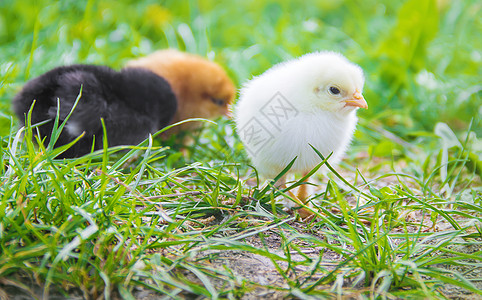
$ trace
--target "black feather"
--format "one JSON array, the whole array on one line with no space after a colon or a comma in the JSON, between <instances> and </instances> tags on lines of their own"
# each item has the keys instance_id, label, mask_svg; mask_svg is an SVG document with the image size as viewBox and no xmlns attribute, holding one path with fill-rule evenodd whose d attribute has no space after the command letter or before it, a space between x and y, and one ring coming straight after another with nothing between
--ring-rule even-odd
<instances>
[{"instance_id":1,"label":"black feather","mask_svg":"<svg viewBox=\"0 0 482 300\"><path fill-rule=\"evenodd\" d=\"M26 115L36 99L30 122L34 124L47 120L51 121L39 127L41 138L45 138L45 143L49 142L57 111L57 98L60 102L59 115L61 123L70 112L78 96L82 85L82 95L76 107L68 121L55 145L56 147L67 144L85 132L84 136L71 148L63 153L62 157L76 157L89 153L95 140L94 149L102 149L103 131L100 118L104 119L109 146L138 144L152 133L156 132L169 124L177 109L177 100L168 82L163 78L147 70L139 68L127 68L117 71L105 66L85 65L74 65L58 67L40 76L29 81L15 97L13 101L13 109L23 125Z\"/></svg>"}]
</instances>

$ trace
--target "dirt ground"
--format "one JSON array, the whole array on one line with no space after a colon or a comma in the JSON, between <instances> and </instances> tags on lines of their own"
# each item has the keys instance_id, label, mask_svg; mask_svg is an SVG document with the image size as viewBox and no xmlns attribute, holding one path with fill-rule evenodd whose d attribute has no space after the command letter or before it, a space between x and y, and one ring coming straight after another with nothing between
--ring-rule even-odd
<instances>
[{"instance_id":1,"label":"dirt ground","mask_svg":"<svg viewBox=\"0 0 482 300\"><path fill-rule=\"evenodd\" d=\"M217 258L205 263L212 267L222 270L225 266L237 277L259 285L245 294L240 299L284 299L288 296L286 292L262 287L266 286L287 288L285 279L280 274L270 259L264 256L242 251L216 251L210 250L197 253L196 258L205 257L209 255ZM35 295L26 294L23 289L12 285L5 279L0 279L0 300L20 300L41 299L43 290L30 279L24 277L25 284L30 287ZM255 247L262 248L267 244L269 252L284 256L280 248L281 244L281 239L275 231L266 236L263 243L257 235L246 238L244 242ZM468 261L468 265L452 266L441 265L437 267L453 270L454 269L461 273L465 273L466 278L475 279L475 285L482 289L482 268L473 268ZM304 255L316 259L323 251L323 261L342 261L342 257L332 251L306 247L302 249ZM450 299L480 299L482 298L455 286L447 285L443 289L443 293ZM80 290L68 290L68 298L63 294L55 291L53 286L49 299L68 299L77 300L84 299ZM163 298L149 290L142 288L136 288L133 292L136 299L153 300ZM480 244L468 247L454 246L456 251L468 253L475 253L482 250L482 239ZM291 254L291 259L295 261L305 259L297 252ZM182 295L186 299L202 299L191 295ZM195 282L197 278L191 274L184 274L191 280ZM301 272L306 271L307 267L297 267L297 271ZM223 282L215 280L214 285L222 286ZM286 268L286 263L281 262L279 267ZM113 299L122 299L117 295L113 294ZM329 264L323 267L330 269ZM347 300L353 298L348 296ZM354 295L353 299L358 298ZM344 284L350 285L350 282Z\"/></svg>"},{"instance_id":2,"label":"dirt ground","mask_svg":"<svg viewBox=\"0 0 482 300\"><path fill-rule=\"evenodd\" d=\"M254 283L255 288L247 291L240 299L291 299L295 297L275 288L286 289L287 285L285 278L280 274L270 259L264 256L244 251L218 251L210 250L197 253L195 259L211 256L216 258L212 260L204 260L209 267L220 270L229 269L240 282L244 279L248 282ZM22 287L15 286L5 278L0 279L0 300L17 300L38 299L42 298L43 289L34 283L34 280L23 274L17 274L18 279L30 288L33 294L27 294ZM269 234L265 233L264 243L256 234L243 240L246 244L259 248L267 246L270 252L281 256L285 255L281 249L281 238L277 232L278 228L273 228ZM465 261L465 264L455 265L439 265L434 267L457 271L472 281L482 291L482 269L470 265L477 262ZM335 267L337 262L343 261L343 257L332 251L313 247L303 247L303 255L317 259L322 252L322 262L331 262L333 265L325 264L324 268L329 270ZM424 215L420 212L413 212L404 216L418 224L422 221L432 231L443 231L452 229L450 225L442 220L433 225L429 216ZM482 299L481 297L455 286L447 284L441 290L448 299ZM76 289L67 291L68 297L63 293L55 292L55 287L52 287L49 299L83 299L81 291ZM136 287L133 292L136 299L150 300L163 298L162 296L142 287ZM473 254L482 251L482 238L479 244L473 244L469 246L463 246L455 244L451 246L454 251ZM305 224L298 222L290 222L291 226L301 232L306 232ZM303 256L298 253L290 253L292 261L303 260ZM183 274L194 282L199 279L190 273ZM381 180L377 182L379 186L394 184L387 179L387 183ZM300 273L306 271L308 267L297 266L296 272ZM215 280L213 284L219 288L223 285L223 280ZM184 299L201 299L200 297L184 294ZM344 297L348 299L356 299L360 297L355 295ZM279 262L280 268L285 268L287 263ZM112 299L121 299L119 295L114 294ZM351 286L351 282L344 282L343 286ZM463 227L464 219L457 219ZM408 231L419 229L416 225ZM402 227L394 231L404 231ZM355 285L354 289L364 287ZM289 277L294 274L284 274Z\"/></svg>"}]
</instances>

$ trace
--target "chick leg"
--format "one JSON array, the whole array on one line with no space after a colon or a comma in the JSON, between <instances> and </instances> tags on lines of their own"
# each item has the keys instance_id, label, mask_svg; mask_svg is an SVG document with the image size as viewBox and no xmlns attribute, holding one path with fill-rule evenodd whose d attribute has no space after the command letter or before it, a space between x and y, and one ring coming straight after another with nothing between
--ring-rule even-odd
<instances>
[{"instance_id":1,"label":"chick leg","mask_svg":"<svg viewBox=\"0 0 482 300\"><path fill-rule=\"evenodd\" d=\"M299 205L301 204L305 204L307 203L308 193L308 187L306 184L302 184L299 188L297 194L295 195L291 190L287 191L287 194L292 197L295 203ZM313 213L307 209L303 208L298 209L299 216L300 216L302 220L310 220L313 215ZM282 189L286 188L286 176L282 176L275 185L280 189ZM288 211L291 209L287 209Z\"/></svg>"},{"instance_id":2,"label":"chick leg","mask_svg":"<svg viewBox=\"0 0 482 300\"><path fill-rule=\"evenodd\" d=\"M308 188L307 184L302 184L299 188L297 194L295 195L291 190L287 191L287 194L291 197L294 202L295 203L299 205L308 203L307 202L308 194ZM297 211L302 220L310 220L313 215L313 214L310 210L303 208L301 208L297 210ZM282 189L286 188L286 176L283 176L277 183L278 188ZM305 182L307 181L306 179Z\"/></svg>"},{"instance_id":3,"label":"chick leg","mask_svg":"<svg viewBox=\"0 0 482 300\"><path fill-rule=\"evenodd\" d=\"M308 197L308 188L307 184L302 184L298 189L297 198L302 201L305 205L307 201L306 200ZM308 179L307 179L303 182L306 183Z\"/></svg>"},{"instance_id":4,"label":"chick leg","mask_svg":"<svg viewBox=\"0 0 482 300\"><path fill-rule=\"evenodd\" d=\"M307 200L309 196L308 193L308 186L307 184L303 184L299 187L298 192L296 197L302 204L307 204ZM314 215L311 211L305 208L302 208L298 210L298 212L300 216L303 220L310 220ZM303 182L306 183L308 179L308 178ZM308 174L303 174L303 177L307 175Z\"/></svg>"}]
</instances>

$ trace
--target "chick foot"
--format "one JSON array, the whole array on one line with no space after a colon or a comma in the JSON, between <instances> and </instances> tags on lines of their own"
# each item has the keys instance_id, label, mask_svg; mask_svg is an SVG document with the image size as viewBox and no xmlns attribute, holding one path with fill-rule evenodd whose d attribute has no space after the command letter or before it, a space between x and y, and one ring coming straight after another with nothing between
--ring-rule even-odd
<instances>
[{"instance_id":1,"label":"chick foot","mask_svg":"<svg viewBox=\"0 0 482 300\"><path fill-rule=\"evenodd\" d=\"M294 202L299 205L309 205L308 201L307 200L309 196L308 193L308 188L307 184L302 184L299 188L297 193L296 195L294 194L290 191L288 191L289 195L293 198ZM296 211L298 212L300 219L304 222L308 222L312 220L315 216L315 214L307 208L302 207Z\"/></svg>"}]
</instances>

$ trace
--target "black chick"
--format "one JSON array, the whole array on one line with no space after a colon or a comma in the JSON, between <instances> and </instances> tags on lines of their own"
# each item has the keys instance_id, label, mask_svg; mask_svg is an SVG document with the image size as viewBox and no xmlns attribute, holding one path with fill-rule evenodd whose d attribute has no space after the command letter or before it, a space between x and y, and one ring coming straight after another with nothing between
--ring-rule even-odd
<instances>
[{"instance_id":1,"label":"black chick","mask_svg":"<svg viewBox=\"0 0 482 300\"><path fill-rule=\"evenodd\" d=\"M168 82L161 77L148 70L137 68L127 68L117 71L105 66L85 65L61 66L29 81L15 97L13 101L13 109L23 125L26 115L35 100L31 118L32 125L49 119L49 122L39 127L41 139L45 138L45 146L49 143L54 123L57 113L57 98L60 104L59 113L60 123L64 120L70 112L82 88L81 97L75 109L66 124L55 145L57 147L67 144L83 133L85 134L77 143L58 157L77 157L90 153L93 145L95 150L103 149L103 130L101 121L102 117L105 124L109 146L124 145L135 145L148 137L149 133L154 133L168 125L175 114L177 107L177 100Z\"/></svg>"}]
</instances>

